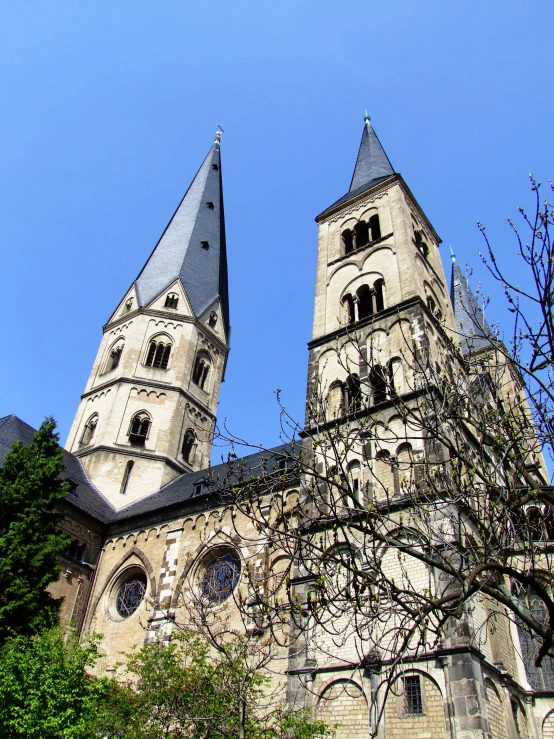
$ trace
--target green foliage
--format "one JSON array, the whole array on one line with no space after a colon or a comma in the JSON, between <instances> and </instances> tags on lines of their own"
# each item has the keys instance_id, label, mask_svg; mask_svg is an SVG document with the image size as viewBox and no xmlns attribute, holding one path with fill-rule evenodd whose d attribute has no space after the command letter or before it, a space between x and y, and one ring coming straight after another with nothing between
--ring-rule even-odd
<instances>
[{"instance_id":1,"label":"green foliage","mask_svg":"<svg viewBox=\"0 0 554 739\"><path fill-rule=\"evenodd\" d=\"M116 735L130 739L179 739L184 737L194 739L322 739L331 734L323 722L311 720L308 711L293 712L273 703L275 698L269 691L269 680L251 664L251 644L247 638L236 636L226 642L221 652L211 649L206 639L196 634L184 633L168 644L158 642L147 645L131 656L127 667L130 686L134 686L132 715L128 717L125 733Z\"/></svg>"},{"instance_id":2,"label":"green foliage","mask_svg":"<svg viewBox=\"0 0 554 739\"><path fill-rule=\"evenodd\" d=\"M98 656L95 641L83 646L75 644L67 648L58 629L52 629L34 637L20 636L7 639L0 652L0 739L87 739L94 736L102 736L96 728L105 717L105 712L110 704L117 704L120 689L113 680L90 678L85 669L93 665Z\"/></svg>"},{"instance_id":3,"label":"green foliage","mask_svg":"<svg viewBox=\"0 0 554 739\"><path fill-rule=\"evenodd\" d=\"M57 555L67 547L69 539L56 528L64 516L54 508L67 495L68 485L59 478L63 470L63 450L58 446L59 436L55 432L56 423L51 418L45 420L27 447L17 441L6 456L0 471L0 645L9 635L32 634L57 623L59 603L46 591L46 587L58 578L60 569Z\"/></svg>"}]
</instances>

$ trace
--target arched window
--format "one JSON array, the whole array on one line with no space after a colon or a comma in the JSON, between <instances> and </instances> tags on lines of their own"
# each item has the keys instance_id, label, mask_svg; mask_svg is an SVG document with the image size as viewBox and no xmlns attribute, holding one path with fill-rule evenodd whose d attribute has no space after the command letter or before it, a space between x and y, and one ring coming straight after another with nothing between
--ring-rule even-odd
<instances>
[{"instance_id":1,"label":"arched window","mask_svg":"<svg viewBox=\"0 0 554 739\"><path fill-rule=\"evenodd\" d=\"M429 310L433 315L436 313L436 304L432 296L428 295L426 299L426 303Z\"/></svg>"},{"instance_id":2,"label":"arched window","mask_svg":"<svg viewBox=\"0 0 554 739\"><path fill-rule=\"evenodd\" d=\"M188 429L185 433L182 446L182 455L184 459L187 463L192 463L196 446L196 435L192 429Z\"/></svg>"},{"instance_id":3,"label":"arched window","mask_svg":"<svg viewBox=\"0 0 554 739\"><path fill-rule=\"evenodd\" d=\"M143 446L148 435L151 423L150 416L145 412L139 412L133 416L130 426L129 437L132 445L137 446Z\"/></svg>"},{"instance_id":4,"label":"arched window","mask_svg":"<svg viewBox=\"0 0 554 739\"><path fill-rule=\"evenodd\" d=\"M344 388L343 383L336 381L331 384L327 397L327 419L332 420L342 416L343 412Z\"/></svg>"},{"instance_id":5,"label":"arched window","mask_svg":"<svg viewBox=\"0 0 554 739\"><path fill-rule=\"evenodd\" d=\"M128 486L132 470L134 466L134 463L131 459L126 465L120 493L124 495L127 491Z\"/></svg>"},{"instance_id":6,"label":"arched window","mask_svg":"<svg viewBox=\"0 0 554 739\"><path fill-rule=\"evenodd\" d=\"M348 467L350 488L353 500L348 501L349 506L353 507L356 504L362 504L361 495L361 466L359 460L353 460Z\"/></svg>"},{"instance_id":7,"label":"arched window","mask_svg":"<svg viewBox=\"0 0 554 739\"><path fill-rule=\"evenodd\" d=\"M349 325L355 322L355 313L354 300L351 294L349 293L342 298L342 304L345 310L347 321Z\"/></svg>"},{"instance_id":8,"label":"arched window","mask_svg":"<svg viewBox=\"0 0 554 739\"><path fill-rule=\"evenodd\" d=\"M164 307L168 308L175 309L178 307L179 298L178 294L174 293L169 293L166 297L165 303Z\"/></svg>"},{"instance_id":9,"label":"arched window","mask_svg":"<svg viewBox=\"0 0 554 739\"><path fill-rule=\"evenodd\" d=\"M209 325L211 328L215 328L217 324L218 318L217 313L213 311L210 314L209 321Z\"/></svg>"},{"instance_id":10,"label":"arched window","mask_svg":"<svg viewBox=\"0 0 554 739\"><path fill-rule=\"evenodd\" d=\"M195 384L202 389L205 389L206 382L208 377L211 365L211 361L209 355L205 352L199 352L196 358L192 376L192 379Z\"/></svg>"},{"instance_id":11,"label":"arched window","mask_svg":"<svg viewBox=\"0 0 554 739\"><path fill-rule=\"evenodd\" d=\"M543 518L544 518L539 508L532 506L526 510L527 524L527 528L531 540L536 541L540 541L544 539Z\"/></svg>"},{"instance_id":12,"label":"arched window","mask_svg":"<svg viewBox=\"0 0 554 739\"><path fill-rule=\"evenodd\" d=\"M386 370L380 365L375 365L371 370L369 374L370 388L371 386L372 403L375 405L387 399L387 379L388 381Z\"/></svg>"},{"instance_id":13,"label":"arched window","mask_svg":"<svg viewBox=\"0 0 554 739\"><path fill-rule=\"evenodd\" d=\"M371 216L369 220L369 225L371 232L371 241L375 241L381 238L381 231L380 226L379 217L376 213L375 215Z\"/></svg>"},{"instance_id":14,"label":"arched window","mask_svg":"<svg viewBox=\"0 0 554 739\"><path fill-rule=\"evenodd\" d=\"M357 374L350 374L348 377L344 386L344 392L345 396L344 401L344 407L350 412L355 411L360 409L362 400L362 395L360 379Z\"/></svg>"},{"instance_id":15,"label":"arched window","mask_svg":"<svg viewBox=\"0 0 554 739\"><path fill-rule=\"evenodd\" d=\"M131 296L125 303L125 310L126 312L130 312L133 306L133 299Z\"/></svg>"},{"instance_id":16,"label":"arched window","mask_svg":"<svg viewBox=\"0 0 554 739\"><path fill-rule=\"evenodd\" d=\"M397 450L396 465L398 476L395 491L408 487L409 489L413 476L414 460L412 452L412 447L410 443L406 442L399 446Z\"/></svg>"},{"instance_id":17,"label":"arched window","mask_svg":"<svg viewBox=\"0 0 554 739\"><path fill-rule=\"evenodd\" d=\"M422 231L416 230L414 232L414 237L413 242L422 255L426 258L428 257L429 249L427 243L423 239Z\"/></svg>"},{"instance_id":18,"label":"arched window","mask_svg":"<svg viewBox=\"0 0 554 739\"><path fill-rule=\"evenodd\" d=\"M344 230L341 235L344 249L344 254L346 255L350 253L354 250L354 233L349 229Z\"/></svg>"},{"instance_id":19,"label":"arched window","mask_svg":"<svg viewBox=\"0 0 554 739\"><path fill-rule=\"evenodd\" d=\"M355 234L355 240L356 248L359 248L368 245L370 240L369 229L369 224L365 221L359 221L354 228Z\"/></svg>"},{"instance_id":20,"label":"arched window","mask_svg":"<svg viewBox=\"0 0 554 739\"><path fill-rule=\"evenodd\" d=\"M124 347L124 342L120 341L113 346L110 352L106 371L110 371L118 367Z\"/></svg>"},{"instance_id":21,"label":"arched window","mask_svg":"<svg viewBox=\"0 0 554 739\"><path fill-rule=\"evenodd\" d=\"M155 339L151 340L149 347L145 364L147 367L151 367L163 369L167 369L172 346L171 342L167 341L160 337L160 339Z\"/></svg>"},{"instance_id":22,"label":"arched window","mask_svg":"<svg viewBox=\"0 0 554 739\"><path fill-rule=\"evenodd\" d=\"M372 294L370 289L367 285L363 285L358 288L356 295L357 295L358 311L358 319L361 320L372 315L373 313L373 307Z\"/></svg>"},{"instance_id":23,"label":"arched window","mask_svg":"<svg viewBox=\"0 0 554 739\"><path fill-rule=\"evenodd\" d=\"M374 472L375 482L387 491L394 491L393 460L388 450L381 450L377 452L375 459Z\"/></svg>"},{"instance_id":24,"label":"arched window","mask_svg":"<svg viewBox=\"0 0 554 739\"><path fill-rule=\"evenodd\" d=\"M375 303L375 312L381 312L384 308L384 281L381 277L380 279L376 280L373 286L374 297Z\"/></svg>"},{"instance_id":25,"label":"arched window","mask_svg":"<svg viewBox=\"0 0 554 739\"><path fill-rule=\"evenodd\" d=\"M81 438L81 445L85 446L89 445L92 441L98 422L98 414L95 413L90 417L85 425Z\"/></svg>"},{"instance_id":26,"label":"arched window","mask_svg":"<svg viewBox=\"0 0 554 739\"><path fill-rule=\"evenodd\" d=\"M404 383L402 361L400 358L392 358L389 363L389 373L390 393L401 393L404 387Z\"/></svg>"}]
</instances>

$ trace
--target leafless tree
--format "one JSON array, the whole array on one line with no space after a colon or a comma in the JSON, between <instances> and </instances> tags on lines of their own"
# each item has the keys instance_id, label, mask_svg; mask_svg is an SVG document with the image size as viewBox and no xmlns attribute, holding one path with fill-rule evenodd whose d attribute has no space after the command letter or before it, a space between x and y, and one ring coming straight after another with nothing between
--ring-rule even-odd
<instances>
[{"instance_id":1,"label":"leafless tree","mask_svg":"<svg viewBox=\"0 0 554 739\"><path fill-rule=\"evenodd\" d=\"M554 403L553 207L540 199L540 185L531 180L537 208L531 218L523 212L524 234L513 225L518 247L518 271L527 269L529 287L510 280L488 241L483 259L492 276L501 283L515 320L508 343L484 326L478 308L468 317L474 328L465 337L421 302L417 334L404 322L401 383L390 365L381 365L355 325L336 347L336 359L347 379L335 387L314 372L310 379L305 423L299 424L281 406L281 433L288 446L279 451L266 449L266 461L254 474L248 464L229 455L227 476L209 481L225 497L230 508L253 521L256 530L248 544L264 547L267 565L263 573L249 571L249 587L262 631L284 646L296 645L295 665L345 664L370 671L375 699L370 730L375 733L379 714L402 664L461 642L480 648L488 642L500 663L503 644L509 643L523 655L531 683L538 688L551 678L550 660L554 658L554 602L551 591L554 548L554 494L548 483L543 450L552 458ZM259 447L220 432L230 443ZM352 367L365 366L364 376L353 373Z\"/></svg>"}]
</instances>

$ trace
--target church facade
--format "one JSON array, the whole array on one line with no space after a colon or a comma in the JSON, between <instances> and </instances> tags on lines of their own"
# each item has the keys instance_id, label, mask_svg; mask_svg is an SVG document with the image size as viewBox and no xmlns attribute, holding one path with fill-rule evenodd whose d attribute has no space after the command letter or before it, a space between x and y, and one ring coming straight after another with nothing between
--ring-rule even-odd
<instances>
[{"instance_id":1,"label":"church facade","mask_svg":"<svg viewBox=\"0 0 554 739\"><path fill-rule=\"evenodd\" d=\"M208 469L218 396L230 349L230 327L220 137L214 143L147 262L105 325L99 349L66 443L66 475L71 485L64 527L73 542L62 558L62 577L51 589L55 596L63 596L61 620L80 632L102 634L102 670L111 675L124 652L150 639L169 639L184 606L181 593L199 588L238 630L245 625L228 595L241 587L241 570L272 567L271 559L251 544L257 540L255 521L223 505L208 481L226 473L225 465ZM474 299L458 266L454 261L450 291L439 252L439 237L400 174L394 170L367 117L349 192L316 218L319 230L313 332L309 345L308 399L323 387L329 415L335 422L363 391L373 414L394 430L396 442L372 451L363 450L348 463L362 505L379 496L379 489L399 489L403 458L417 459L425 455L424 439L406 441L401 422L387 403L387 382L399 396L408 395L414 381L403 359L407 327L412 342L419 328L437 321L455 334ZM372 678L366 665L285 648L277 655L280 676L273 679L293 701L303 701L330 724L338 724L337 737L367 737L372 730L383 739L402 737L465 739L537 739L554 737L554 682L533 687L518 649L516 633L498 630L479 653L465 633L458 633L441 652L405 666L402 678L406 696L390 695L376 726L371 707ZM0 448L4 454L13 440L29 441L34 430L12 415L0 420ZM336 353L337 340L354 325L368 336L362 360ZM252 476L268 464L278 466L290 450L287 445L246 457L242 463ZM439 330L430 350L436 363L444 360Z\"/></svg>"}]
</instances>

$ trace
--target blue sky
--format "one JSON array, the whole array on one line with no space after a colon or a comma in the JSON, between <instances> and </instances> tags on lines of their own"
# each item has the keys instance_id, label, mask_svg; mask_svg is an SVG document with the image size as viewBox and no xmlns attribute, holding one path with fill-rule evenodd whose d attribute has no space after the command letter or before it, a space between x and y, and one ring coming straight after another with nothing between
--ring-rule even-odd
<instances>
[{"instance_id":1,"label":"blue sky","mask_svg":"<svg viewBox=\"0 0 554 739\"><path fill-rule=\"evenodd\" d=\"M470 262L493 300L487 318L505 320L495 286L489 284L475 252L483 245L475 223L481 219L510 271L518 273L515 247L505 220L529 201L527 177L531 171L543 181L554 175L552 83L554 8L550 0L397 1L391 4L365 1L181 2L40 1L2 4L0 31L0 150L0 238L2 246L0 289L4 305L0 415L13 412L36 427L47 413L55 415L64 441L99 343L102 326L145 261L212 142L216 121L224 125L223 163L233 336L230 361L218 413L239 436L269 444L278 443L279 419L273 391L279 386L290 414L302 419L313 302L316 242L315 216L347 190L359 143L365 107L396 170L401 173L442 238L445 264L451 242L461 263Z\"/></svg>"}]
</instances>

